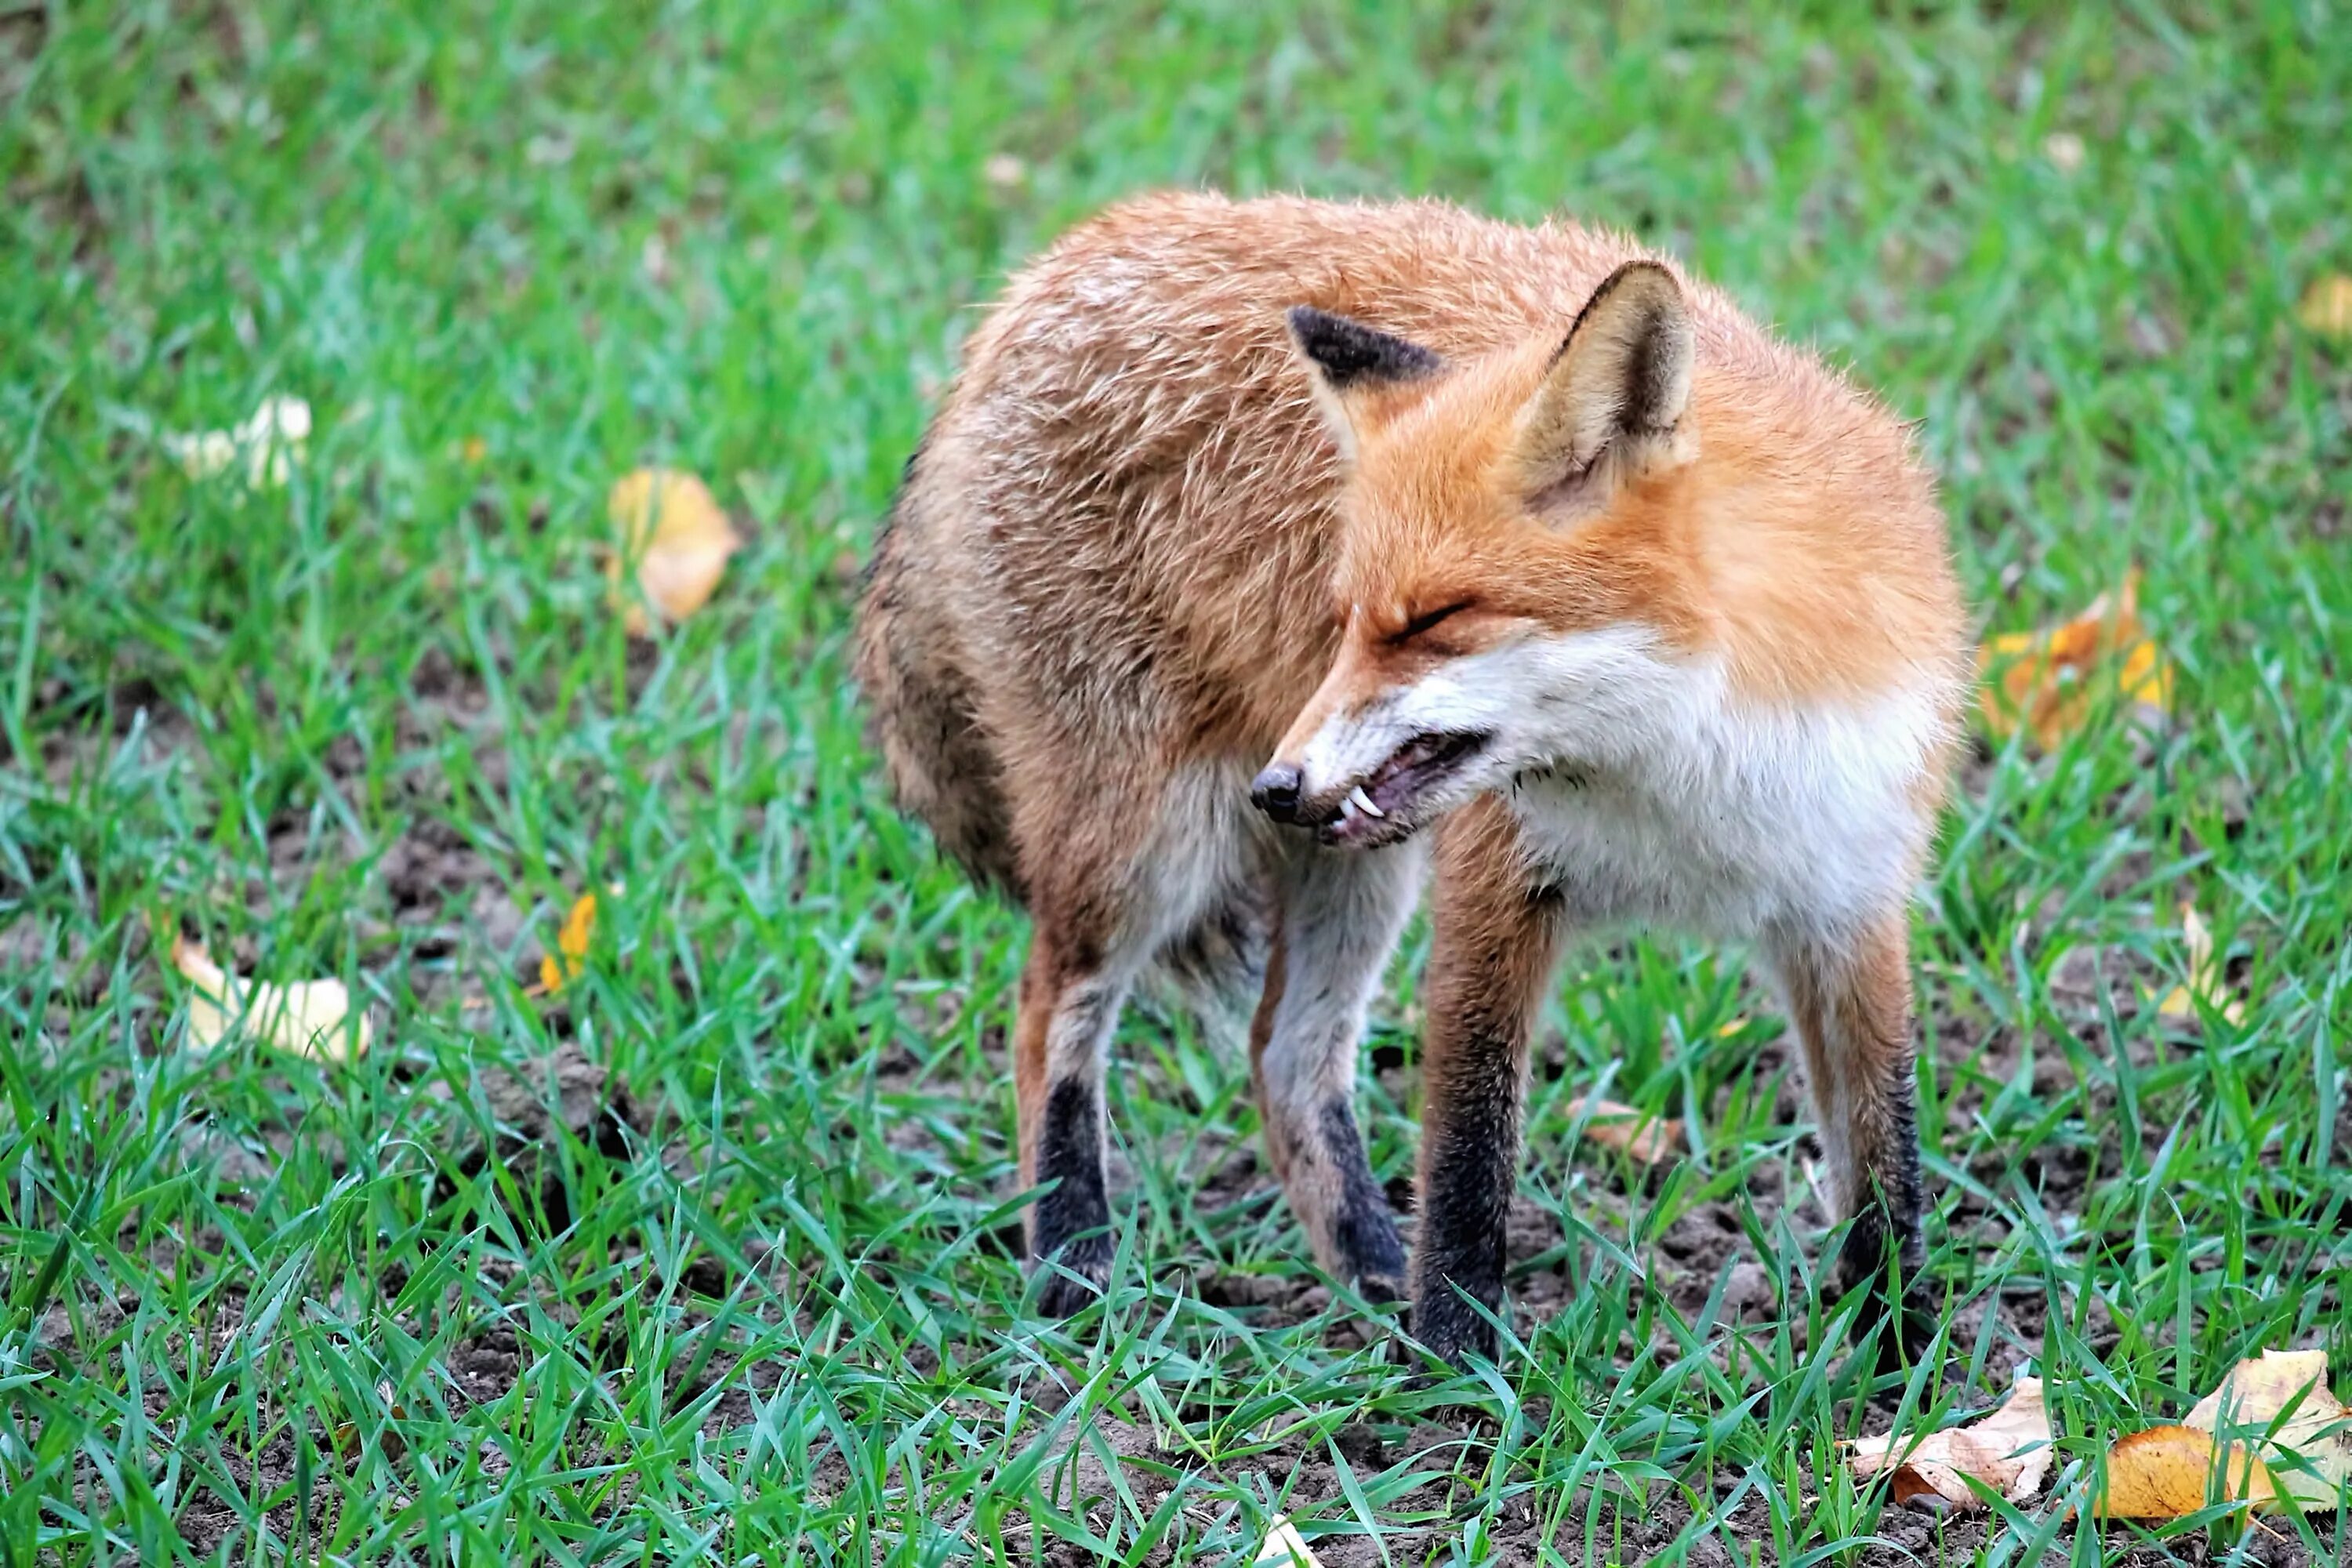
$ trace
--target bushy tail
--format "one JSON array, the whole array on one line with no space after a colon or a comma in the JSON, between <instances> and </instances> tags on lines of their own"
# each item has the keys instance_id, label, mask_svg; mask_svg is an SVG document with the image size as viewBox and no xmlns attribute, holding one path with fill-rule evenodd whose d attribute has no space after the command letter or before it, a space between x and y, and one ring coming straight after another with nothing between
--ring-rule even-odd
<instances>
[{"instance_id":1,"label":"bushy tail","mask_svg":"<svg viewBox=\"0 0 2352 1568\"><path fill-rule=\"evenodd\" d=\"M924 489L919 448L877 542L858 614L854 669L869 707L870 731L899 808L927 823L940 845L976 879L1021 898L998 763L977 718L974 694L953 622L936 585L939 556L934 500ZM923 574L928 556L933 575Z\"/></svg>"}]
</instances>

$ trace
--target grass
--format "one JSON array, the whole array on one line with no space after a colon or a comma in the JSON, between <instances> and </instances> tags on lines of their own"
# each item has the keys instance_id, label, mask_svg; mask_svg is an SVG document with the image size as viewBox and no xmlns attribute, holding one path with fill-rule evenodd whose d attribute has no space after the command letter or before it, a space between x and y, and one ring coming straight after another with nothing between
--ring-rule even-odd
<instances>
[{"instance_id":1,"label":"grass","mask_svg":"<svg viewBox=\"0 0 2352 1568\"><path fill-rule=\"evenodd\" d=\"M18 6L0 12L0 1562L1229 1562L1287 1511L1329 1563L2340 1561L2342 1524L2076 1530L2105 1435L2173 1416L2260 1347L2324 1347L2349 1379L2352 684L2352 355L2294 324L2303 288L2351 264L2352 24L2328 4L1696 14L1690 7L1117 7L523 4ZM1736 954L1645 938L1572 961L1549 1016L1516 1236L1517 1341L1501 1364L1427 1387L1358 1302L1323 1287L1258 1171L1244 1074L1171 1019L1129 1017L1113 1091L1126 1230L1113 1299L1065 1325L1034 1319L1012 1247L1006 1029L1022 924L965 888L880 796L842 656L855 568L971 317L1006 269L1074 218L1137 187L1438 194L1517 219L1563 206L1662 242L1920 419L1988 629L2040 624L2142 569L2144 610L2179 671L2174 725L2153 742L2106 712L2047 758L2009 745L1971 766L1917 911L1922 1096L1945 1374L1871 1379L1812 1286L1819 1236L1780 1025ZM1990 1523L1910 1513L1843 1472L1838 1439L1985 1409L2026 1363L2049 1381L2061 1441L2050 1489ZM650 644L625 637L597 569L606 487L647 461L701 472L752 537L709 609ZM185 992L159 952L181 920L242 973L342 976L376 1013L377 1048L348 1067L185 1047ZM319 426L284 489L183 473L160 437L236 424L269 393L307 397ZM1417 933L1368 1042L1368 1138L1384 1177L1412 1167ZM1693 1155L1652 1177L1576 1139L1570 1099L1597 1085L1689 1123ZM2163 1021L2146 999L2183 977L2182 900L2211 925L2244 1015ZM523 990L573 896L604 890L587 971L553 1003ZM544 1059L592 1063L573 1103L528 1114Z\"/></svg>"}]
</instances>

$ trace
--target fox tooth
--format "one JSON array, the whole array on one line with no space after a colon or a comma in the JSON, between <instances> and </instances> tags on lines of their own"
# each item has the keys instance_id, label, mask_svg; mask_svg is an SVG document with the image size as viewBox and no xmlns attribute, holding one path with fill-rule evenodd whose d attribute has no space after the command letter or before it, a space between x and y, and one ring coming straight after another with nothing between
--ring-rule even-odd
<instances>
[{"instance_id":1,"label":"fox tooth","mask_svg":"<svg viewBox=\"0 0 2352 1568\"><path fill-rule=\"evenodd\" d=\"M1367 816L1378 819L1385 816L1385 813L1373 801L1363 785L1360 784L1351 791L1347 802Z\"/></svg>"}]
</instances>

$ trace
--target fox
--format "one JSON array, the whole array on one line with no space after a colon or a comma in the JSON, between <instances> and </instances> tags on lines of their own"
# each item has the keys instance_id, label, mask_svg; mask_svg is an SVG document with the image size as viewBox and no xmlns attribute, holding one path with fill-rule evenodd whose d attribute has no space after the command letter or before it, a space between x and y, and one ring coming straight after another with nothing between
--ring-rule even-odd
<instances>
[{"instance_id":1,"label":"fox","mask_svg":"<svg viewBox=\"0 0 2352 1568\"><path fill-rule=\"evenodd\" d=\"M1565 217L1518 226L1429 199L1381 204L1177 192L1130 198L1078 225L1013 276L974 329L879 533L856 619L854 663L889 788L950 857L1027 910L1030 932L1009 1045L1035 1307L1066 1316L1105 1289L1115 1244L1106 1178L1106 1072L1115 1025L1137 988L1165 978L1244 1040L1265 1153L1322 1270L1374 1300L1407 1299L1411 1335L1444 1363L1495 1354L1533 1037L1566 942L1647 927L1748 946L1783 1001L1814 1112L1841 1289L1914 1279L1924 1258L1907 910L1944 804L1971 665L1946 521L1911 428L1844 373L1780 340L1666 254ZM1430 915L1412 1261L1355 1114L1359 1042L1388 960L1426 889Z\"/></svg>"}]
</instances>

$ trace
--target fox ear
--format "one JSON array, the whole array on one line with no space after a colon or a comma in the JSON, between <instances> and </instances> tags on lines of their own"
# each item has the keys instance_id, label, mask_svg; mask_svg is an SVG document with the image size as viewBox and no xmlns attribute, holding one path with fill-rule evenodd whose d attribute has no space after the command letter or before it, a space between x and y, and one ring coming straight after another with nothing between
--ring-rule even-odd
<instances>
[{"instance_id":1,"label":"fox ear","mask_svg":"<svg viewBox=\"0 0 2352 1568\"><path fill-rule=\"evenodd\" d=\"M1300 304L1286 313L1292 340L1306 361L1319 407L1343 456L1352 460L1360 437L1375 428L1408 399L1401 395L1416 384L1434 377L1444 365L1440 356L1426 348L1341 315Z\"/></svg>"},{"instance_id":2,"label":"fox ear","mask_svg":"<svg viewBox=\"0 0 2352 1568\"><path fill-rule=\"evenodd\" d=\"M1681 289L1667 268L1653 261L1635 261L1622 266L1601 284L1579 315L1522 415L1513 451L1523 491L1538 506L1613 486L1639 474L1688 460L1696 447L1685 423L1691 384L1694 332Z\"/></svg>"}]
</instances>

